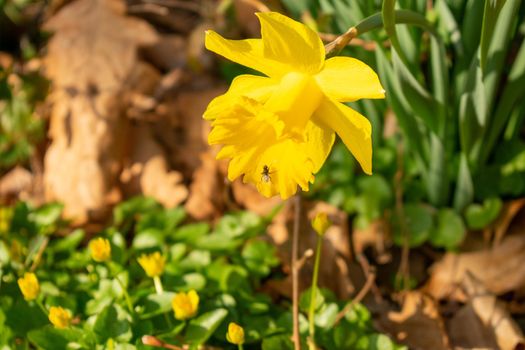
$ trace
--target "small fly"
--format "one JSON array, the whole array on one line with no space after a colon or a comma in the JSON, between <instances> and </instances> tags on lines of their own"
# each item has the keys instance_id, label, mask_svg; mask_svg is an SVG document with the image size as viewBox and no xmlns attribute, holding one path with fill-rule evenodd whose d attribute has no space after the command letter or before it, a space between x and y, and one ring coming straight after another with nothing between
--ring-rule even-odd
<instances>
[{"instance_id":1,"label":"small fly","mask_svg":"<svg viewBox=\"0 0 525 350\"><path fill-rule=\"evenodd\" d=\"M271 182L270 171L268 165L264 165L261 174L261 181L267 183Z\"/></svg>"}]
</instances>

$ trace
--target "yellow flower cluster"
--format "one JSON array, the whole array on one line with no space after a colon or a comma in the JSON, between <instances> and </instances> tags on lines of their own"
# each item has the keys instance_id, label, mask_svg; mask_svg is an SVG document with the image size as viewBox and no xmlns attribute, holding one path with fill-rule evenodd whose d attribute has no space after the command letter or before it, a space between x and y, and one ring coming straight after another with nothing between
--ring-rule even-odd
<instances>
[{"instance_id":1,"label":"yellow flower cluster","mask_svg":"<svg viewBox=\"0 0 525 350\"><path fill-rule=\"evenodd\" d=\"M159 253L161 252L155 252L151 254L143 254L138 258L138 262L142 267L148 276L152 278L162 275L165 266L166 258Z\"/></svg>"},{"instance_id":2,"label":"yellow flower cluster","mask_svg":"<svg viewBox=\"0 0 525 350\"><path fill-rule=\"evenodd\" d=\"M89 245L89 249L91 254L92 259L98 262L103 262L108 261L111 257L111 247L110 243L107 239L99 237L90 241Z\"/></svg>"},{"instance_id":3,"label":"yellow flower cluster","mask_svg":"<svg viewBox=\"0 0 525 350\"><path fill-rule=\"evenodd\" d=\"M262 39L228 40L213 31L206 31L205 45L208 49L228 59L263 73L267 76L242 75L235 78L227 92L210 103L203 117L212 122L212 129L208 140L210 144L224 145L216 158L230 158L228 177L231 181L244 174L243 181L255 184L259 192L268 198L279 193L284 200L293 195L299 185L305 192L329 154L337 133L359 163L366 174L371 174L372 162L371 124L365 117L340 102L350 102L365 98L384 98L384 91L375 72L363 62L349 57L336 57L325 60L325 49L317 33L306 26L278 13L257 13L261 26Z\"/></svg>"},{"instance_id":4,"label":"yellow flower cluster","mask_svg":"<svg viewBox=\"0 0 525 350\"><path fill-rule=\"evenodd\" d=\"M36 299L40 291L39 281L34 273L30 272L26 272L23 277L18 279L18 284L21 291L26 301L30 301Z\"/></svg>"},{"instance_id":5,"label":"yellow flower cluster","mask_svg":"<svg viewBox=\"0 0 525 350\"><path fill-rule=\"evenodd\" d=\"M181 320L185 320L195 316L198 310L199 300L199 296L195 290L191 290L187 293L181 292L176 294L172 300L172 306L176 319Z\"/></svg>"}]
</instances>

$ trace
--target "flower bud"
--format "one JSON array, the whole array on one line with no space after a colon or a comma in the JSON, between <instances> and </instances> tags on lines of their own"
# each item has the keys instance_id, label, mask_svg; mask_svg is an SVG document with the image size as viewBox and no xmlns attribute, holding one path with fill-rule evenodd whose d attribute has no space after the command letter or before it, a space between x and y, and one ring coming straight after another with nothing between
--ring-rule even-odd
<instances>
[{"instance_id":1,"label":"flower bud","mask_svg":"<svg viewBox=\"0 0 525 350\"><path fill-rule=\"evenodd\" d=\"M172 307L174 311L176 319L180 320L184 320L193 317L197 313L198 309L199 301L199 297L195 290L191 290L187 293L182 292L176 294L172 300Z\"/></svg>"},{"instance_id":2,"label":"flower bud","mask_svg":"<svg viewBox=\"0 0 525 350\"><path fill-rule=\"evenodd\" d=\"M241 345L243 344L245 339L244 336L244 329L240 326L234 322L230 322L228 326L228 331L226 335L226 339L231 343L237 345Z\"/></svg>"},{"instance_id":3,"label":"flower bud","mask_svg":"<svg viewBox=\"0 0 525 350\"><path fill-rule=\"evenodd\" d=\"M35 274L31 272L26 272L23 277L18 279L18 284L21 291L26 301L30 301L36 299L39 293L40 289L39 283L37 278Z\"/></svg>"},{"instance_id":4,"label":"flower bud","mask_svg":"<svg viewBox=\"0 0 525 350\"><path fill-rule=\"evenodd\" d=\"M324 212L319 212L314 218L311 223L313 228L317 233L318 235L322 236L332 224L328 218L326 213Z\"/></svg>"}]
</instances>

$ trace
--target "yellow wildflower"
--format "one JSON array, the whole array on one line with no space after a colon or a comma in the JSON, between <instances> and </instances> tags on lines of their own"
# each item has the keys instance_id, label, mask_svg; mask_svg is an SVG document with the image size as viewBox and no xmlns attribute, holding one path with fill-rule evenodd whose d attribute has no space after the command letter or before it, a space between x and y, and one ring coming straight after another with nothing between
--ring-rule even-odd
<instances>
[{"instance_id":1,"label":"yellow wildflower","mask_svg":"<svg viewBox=\"0 0 525 350\"><path fill-rule=\"evenodd\" d=\"M313 228L317 233L318 235L322 236L327 230L331 225L331 223L327 216L328 215L324 212L319 212L314 218L311 223Z\"/></svg>"},{"instance_id":2,"label":"yellow wildflower","mask_svg":"<svg viewBox=\"0 0 525 350\"><path fill-rule=\"evenodd\" d=\"M18 279L18 284L21 291L26 301L30 301L36 299L40 291L39 281L34 273L30 272L26 272L23 277Z\"/></svg>"},{"instance_id":3,"label":"yellow wildflower","mask_svg":"<svg viewBox=\"0 0 525 350\"><path fill-rule=\"evenodd\" d=\"M90 241L89 246L90 253L92 258L97 262L103 262L109 260L111 257L111 246L109 240L100 237Z\"/></svg>"},{"instance_id":4,"label":"yellow wildflower","mask_svg":"<svg viewBox=\"0 0 525 350\"><path fill-rule=\"evenodd\" d=\"M256 70L268 76L241 75L235 78L230 88L225 94L214 99L209 105L203 117L212 121L213 129L209 136L209 143L224 145L216 158L231 158L227 175L232 181L244 173L243 181L255 184L260 193L268 198L279 193L284 200L297 192L297 185L306 191L329 154L337 133L360 164L365 173L371 174L372 163L371 124L365 117L340 102L350 102L365 98L384 98L384 91L375 72L363 62L349 57L336 57L325 60L325 49L317 33L304 25L278 13L256 13L261 23L262 39L228 40L211 30L206 32L205 44L208 49L233 61Z\"/></svg>"},{"instance_id":5,"label":"yellow wildflower","mask_svg":"<svg viewBox=\"0 0 525 350\"><path fill-rule=\"evenodd\" d=\"M139 263L145 271L148 276L153 278L162 275L165 265L166 258L158 252L155 252L151 254L144 254L139 257L138 260Z\"/></svg>"},{"instance_id":6,"label":"yellow wildflower","mask_svg":"<svg viewBox=\"0 0 525 350\"><path fill-rule=\"evenodd\" d=\"M48 317L51 323L57 328L65 328L69 326L71 321L72 316L70 311L59 306L59 307L52 306L49 310L49 317Z\"/></svg>"},{"instance_id":7,"label":"yellow wildflower","mask_svg":"<svg viewBox=\"0 0 525 350\"><path fill-rule=\"evenodd\" d=\"M240 326L234 322L230 322L228 326L228 331L226 335L226 339L231 343L237 345L242 345L244 342L244 329Z\"/></svg>"},{"instance_id":8,"label":"yellow wildflower","mask_svg":"<svg viewBox=\"0 0 525 350\"><path fill-rule=\"evenodd\" d=\"M187 293L181 292L176 294L172 300L172 307L174 311L176 319L180 320L184 320L193 317L197 313L199 302L199 296L195 290L191 290Z\"/></svg>"}]
</instances>

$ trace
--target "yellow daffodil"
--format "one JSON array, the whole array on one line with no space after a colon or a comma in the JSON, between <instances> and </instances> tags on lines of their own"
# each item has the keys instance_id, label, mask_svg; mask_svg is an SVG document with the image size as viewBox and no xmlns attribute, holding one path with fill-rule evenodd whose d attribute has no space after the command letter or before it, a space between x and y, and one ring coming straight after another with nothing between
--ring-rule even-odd
<instances>
[{"instance_id":1,"label":"yellow daffodil","mask_svg":"<svg viewBox=\"0 0 525 350\"><path fill-rule=\"evenodd\" d=\"M231 158L227 175L232 181L244 173L243 181L255 184L260 193L268 198L279 193L284 200L297 192L297 185L306 191L329 154L337 133L359 163L366 174L371 174L372 166L371 124L365 117L342 103L354 101L364 98L384 98L384 91L375 72L363 62L349 57L336 57L325 60L324 46L315 31L277 12L257 13L261 26L262 39L228 40L211 30L206 32L205 44L206 48L228 59L256 70L268 76L241 75L235 78L228 91L211 102L204 114L204 118L212 121L212 130L209 136L209 143L224 145L216 158Z\"/></svg>"},{"instance_id":2,"label":"yellow daffodil","mask_svg":"<svg viewBox=\"0 0 525 350\"><path fill-rule=\"evenodd\" d=\"M174 311L176 319L181 320L185 320L195 316L198 310L199 300L199 296L195 290L191 290L187 293L181 292L176 294L172 300L172 307Z\"/></svg>"},{"instance_id":3,"label":"yellow daffodil","mask_svg":"<svg viewBox=\"0 0 525 350\"><path fill-rule=\"evenodd\" d=\"M109 260L111 257L111 247L110 243L107 239L99 237L90 241L89 245L89 249L91 254L92 259L98 262L103 262Z\"/></svg>"},{"instance_id":4,"label":"yellow daffodil","mask_svg":"<svg viewBox=\"0 0 525 350\"><path fill-rule=\"evenodd\" d=\"M326 213L324 212L319 212L314 218L311 223L314 229L318 235L322 236L327 230L331 225L331 223Z\"/></svg>"},{"instance_id":5,"label":"yellow daffodil","mask_svg":"<svg viewBox=\"0 0 525 350\"><path fill-rule=\"evenodd\" d=\"M141 255L138 259L139 264L140 264L148 276L152 278L160 276L163 273L166 259L159 252L155 252L151 254L145 254Z\"/></svg>"},{"instance_id":6,"label":"yellow daffodil","mask_svg":"<svg viewBox=\"0 0 525 350\"><path fill-rule=\"evenodd\" d=\"M226 335L226 339L231 343L237 345L242 345L244 342L244 329L240 326L234 322L230 322L228 326L228 331Z\"/></svg>"},{"instance_id":7,"label":"yellow daffodil","mask_svg":"<svg viewBox=\"0 0 525 350\"><path fill-rule=\"evenodd\" d=\"M18 284L21 291L26 301L30 301L36 299L40 291L39 281L34 273L30 272L26 272L23 277L18 279Z\"/></svg>"},{"instance_id":8,"label":"yellow daffodil","mask_svg":"<svg viewBox=\"0 0 525 350\"><path fill-rule=\"evenodd\" d=\"M70 311L59 306L59 307L52 306L49 310L49 317L48 317L51 323L57 328L65 328L69 326L71 321L72 315Z\"/></svg>"}]
</instances>

